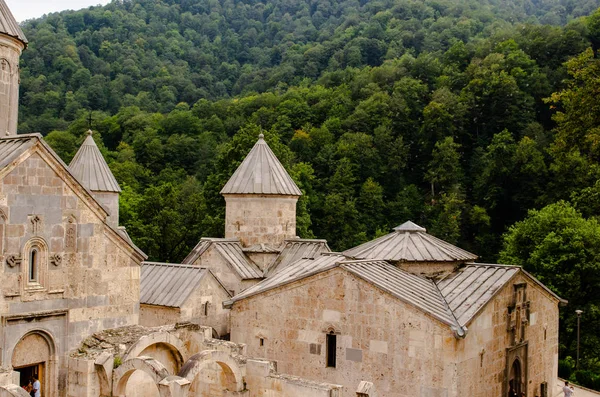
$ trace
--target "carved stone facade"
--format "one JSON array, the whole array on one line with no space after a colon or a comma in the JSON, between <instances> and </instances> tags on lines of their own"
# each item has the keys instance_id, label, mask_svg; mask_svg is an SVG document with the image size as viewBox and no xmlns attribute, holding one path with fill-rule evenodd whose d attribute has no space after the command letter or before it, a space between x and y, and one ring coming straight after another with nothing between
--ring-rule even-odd
<instances>
[{"instance_id":1,"label":"carved stone facade","mask_svg":"<svg viewBox=\"0 0 600 397\"><path fill-rule=\"evenodd\" d=\"M0 143L23 144L24 148L10 165L0 168L0 247L3 260L0 267L0 366L13 368L24 373L39 373L47 397L64 395L67 379L66 352L76 347L86 337L97 330L139 323L139 266L145 256L117 231L106 223L107 213L79 183L43 142L38 135L5 138ZM40 344L44 345L43 349L30 350Z\"/></svg>"}]
</instances>

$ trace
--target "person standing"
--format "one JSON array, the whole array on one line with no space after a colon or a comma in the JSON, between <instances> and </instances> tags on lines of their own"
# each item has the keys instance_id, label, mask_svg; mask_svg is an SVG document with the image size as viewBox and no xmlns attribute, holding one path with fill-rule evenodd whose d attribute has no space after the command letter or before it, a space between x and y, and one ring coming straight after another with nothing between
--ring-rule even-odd
<instances>
[{"instance_id":1,"label":"person standing","mask_svg":"<svg viewBox=\"0 0 600 397\"><path fill-rule=\"evenodd\" d=\"M565 385L563 388L564 397L572 397L574 393L573 387L569 385L569 381L565 381Z\"/></svg>"},{"instance_id":2,"label":"person standing","mask_svg":"<svg viewBox=\"0 0 600 397\"><path fill-rule=\"evenodd\" d=\"M33 385L32 389L33 397L41 397L41 385L39 380L38 379L37 375L33 375L34 382Z\"/></svg>"}]
</instances>

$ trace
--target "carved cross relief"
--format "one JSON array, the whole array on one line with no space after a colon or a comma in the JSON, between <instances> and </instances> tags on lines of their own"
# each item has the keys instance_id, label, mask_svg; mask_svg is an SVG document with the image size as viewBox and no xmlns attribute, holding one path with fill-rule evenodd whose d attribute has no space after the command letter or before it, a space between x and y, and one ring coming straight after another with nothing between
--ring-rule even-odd
<instances>
[{"instance_id":1,"label":"carved cross relief","mask_svg":"<svg viewBox=\"0 0 600 397\"><path fill-rule=\"evenodd\" d=\"M42 220L40 216L36 215L32 215L28 218L30 219L31 227L31 231L33 235L39 235L39 234L42 230Z\"/></svg>"},{"instance_id":2,"label":"carved cross relief","mask_svg":"<svg viewBox=\"0 0 600 397\"><path fill-rule=\"evenodd\" d=\"M66 228L65 239L65 247L66 251L70 252L74 252L76 250L77 234L77 226L74 217L69 217Z\"/></svg>"},{"instance_id":3,"label":"carved cross relief","mask_svg":"<svg viewBox=\"0 0 600 397\"><path fill-rule=\"evenodd\" d=\"M526 328L529 323L530 307L530 303L526 298L526 291L527 283L514 284L513 300L511 306L508 307L507 320L507 331L509 332L510 340L510 344L513 345L520 344L526 340Z\"/></svg>"}]
</instances>

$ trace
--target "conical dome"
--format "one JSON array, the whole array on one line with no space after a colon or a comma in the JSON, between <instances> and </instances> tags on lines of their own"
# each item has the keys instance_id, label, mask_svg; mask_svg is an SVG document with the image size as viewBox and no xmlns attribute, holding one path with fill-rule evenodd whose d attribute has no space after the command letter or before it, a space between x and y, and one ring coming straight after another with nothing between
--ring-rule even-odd
<instances>
[{"instance_id":1,"label":"conical dome","mask_svg":"<svg viewBox=\"0 0 600 397\"><path fill-rule=\"evenodd\" d=\"M97 146L92 136L92 131L88 131L88 135L80 148L71 162L69 166L72 173L85 187L94 192L120 192L121 190L114 176L110 170L105 160Z\"/></svg>"},{"instance_id":2,"label":"conical dome","mask_svg":"<svg viewBox=\"0 0 600 397\"><path fill-rule=\"evenodd\" d=\"M0 0L0 33L13 37L19 40L24 44L28 43L27 39L11 12L6 4L4 0Z\"/></svg>"},{"instance_id":3,"label":"conical dome","mask_svg":"<svg viewBox=\"0 0 600 397\"><path fill-rule=\"evenodd\" d=\"M471 253L426 233L426 229L410 221L409 221L393 229L395 231L386 235L343 252L344 255L358 259L381 259L396 262L462 262L476 260L478 256Z\"/></svg>"},{"instance_id":4,"label":"conical dome","mask_svg":"<svg viewBox=\"0 0 600 397\"><path fill-rule=\"evenodd\" d=\"M226 184L221 191L221 194L252 194L302 196L302 193L265 141L263 134L260 134L257 142Z\"/></svg>"}]
</instances>

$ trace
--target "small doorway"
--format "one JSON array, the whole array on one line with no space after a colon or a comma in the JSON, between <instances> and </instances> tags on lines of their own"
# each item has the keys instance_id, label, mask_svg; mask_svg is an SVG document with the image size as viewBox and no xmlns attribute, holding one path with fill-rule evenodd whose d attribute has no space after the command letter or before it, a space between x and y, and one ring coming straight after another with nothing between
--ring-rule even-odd
<instances>
[{"instance_id":1,"label":"small doorway","mask_svg":"<svg viewBox=\"0 0 600 397\"><path fill-rule=\"evenodd\" d=\"M19 372L20 376L20 380L19 385L22 387L27 386L34 375L36 376L42 386L40 391L42 397L46 396L45 395L44 384L44 373L45 363L37 363L39 364L30 365L18 368L14 368L15 371Z\"/></svg>"},{"instance_id":2,"label":"small doorway","mask_svg":"<svg viewBox=\"0 0 600 397\"><path fill-rule=\"evenodd\" d=\"M521 397L522 387L522 379L521 364L517 358L513 363L510 373L509 382L509 397L517 396Z\"/></svg>"}]
</instances>

